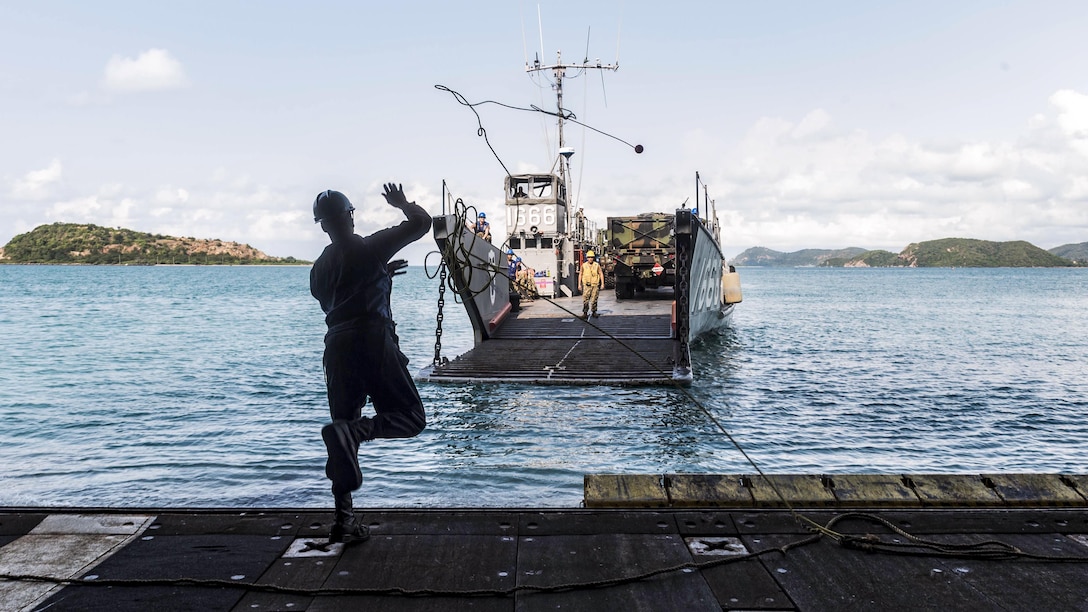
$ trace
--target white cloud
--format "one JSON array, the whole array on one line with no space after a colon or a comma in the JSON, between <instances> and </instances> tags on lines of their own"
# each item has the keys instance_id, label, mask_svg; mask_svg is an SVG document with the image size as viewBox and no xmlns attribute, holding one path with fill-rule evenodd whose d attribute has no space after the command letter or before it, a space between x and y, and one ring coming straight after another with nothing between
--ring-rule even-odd
<instances>
[{"instance_id":1,"label":"white cloud","mask_svg":"<svg viewBox=\"0 0 1088 612\"><path fill-rule=\"evenodd\" d=\"M814 137L824 133L831 124L831 117L827 112L822 109L816 109L807 114L797 125L790 134L797 139L806 139Z\"/></svg>"},{"instance_id":2,"label":"white cloud","mask_svg":"<svg viewBox=\"0 0 1088 612\"><path fill-rule=\"evenodd\" d=\"M126 191L126 187L122 183L115 182L104 184L98 188L98 193L99 195L106 198L114 198L119 196Z\"/></svg>"},{"instance_id":3,"label":"white cloud","mask_svg":"<svg viewBox=\"0 0 1088 612\"><path fill-rule=\"evenodd\" d=\"M1071 148L1084 157L1088 157L1088 95L1070 90L1061 90L1052 95L1050 99L1051 104L1058 109L1057 124L1070 143Z\"/></svg>"},{"instance_id":4,"label":"white cloud","mask_svg":"<svg viewBox=\"0 0 1088 612\"><path fill-rule=\"evenodd\" d=\"M856 246L898 251L911 242L956 236L993 240L1027 240L1044 248L1088 239L1088 163L1088 95L1065 89L1050 96L1048 112L1031 116L1021 137L1010 141L951 139L936 144L898 133L878 140L864 131L845 132L832 130L833 118L820 108L794 122L780 117L764 117L754 122L743 140L731 150L715 152L717 172L703 172L704 181L714 186L720 216L728 219L726 243L738 251L754 245L786 250Z\"/></svg>"},{"instance_id":5,"label":"white cloud","mask_svg":"<svg viewBox=\"0 0 1088 612\"><path fill-rule=\"evenodd\" d=\"M1068 134L1077 138L1088 138L1088 96L1072 90L1060 90L1050 97L1049 102L1058 109L1058 123Z\"/></svg>"},{"instance_id":6,"label":"white cloud","mask_svg":"<svg viewBox=\"0 0 1088 612\"><path fill-rule=\"evenodd\" d=\"M607 216L669 210L692 195L691 180L698 169L716 201L728 255L756 245L783 250L853 246L899 251L911 242L955 236L993 240L1024 239L1044 248L1088 240L1088 95L1064 89L1041 101L1042 112L1006 120L1023 128L1017 136L1004 139L959 138L953 133L939 143L905 133L879 134L853 128L846 117L834 117L820 109L798 113L795 118L765 117L753 121L748 132L737 141L726 141L705 128L688 133L681 149L667 160L635 174L626 167L592 174L574 190L592 220L602 223ZM19 207L4 211L3 227L65 221L127 226L140 231L245 242L273 254L313 258L328 241L309 216L312 199L319 187L312 176L267 176L258 168L206 168L201 179L145 186L120 182L63 194L62 166L59 160L7 184ZM364 235L400 221L404 216L384 203L380 182L356 183L336 184L355 202L357 231ZM456 194L487 213L498 236L506 233L500 189L490 183L474 192ZM442 204L435 184L406 185L409 196L437 214ZM428 237L414 246L413 263L434 246Z\"/></svg>"},{"instance_id":7,"label":"white cloud","mask_svg":"<svg viewBox=\"0 0 1088 612\"><path fill-rule=\"evenodd\" d=\"M1084 202L1088 202L1088 176L1079 176L1074 178L1063 193L1063 197L1071 201Z\"/></svg>"},{"instance_id":8,"label":"white cloud","mask_svg":"<svg viewBox=\"0 0 1088 612\"><path fill-rule=\"evenodd\" d=\"M167 186L159 189L156 193L153 199L155 203L167 206L183 204L189 200L189 194L188 190L181 188L176 188Z\"/></svg>"},{"instance_id":9,"label":"white cloud","mask_svg":"<svg viewBox=\"0 0 1088 612\"><path fill-rule=\"evenodd\" d=\"M112 56L106 66L102 81L103 88L109 91L122 93L167 90L187 87L189 83L182 64L165 49L151 49L140 54L135 58L124 57L117 55Z\"/></svg>"},{"instance_id":10,"label":"white cloud","mask_svg":"<svg viewBox=\"0 0 1088 612\"><path fill-rule=\"evenodd\" d=\"M125 227L131 229L138 229L142 218L142 207L139 198L122 195L127 190L124 186L114 183L102 185L95 195L74 197L55 202L45 210L45 217L42 222L88 223L112 227Z\"/></svg>"},{"instance_id":11,"label":"white cloud","mask_svg":"<svg viewBox=\"0 0 1088 612\"><path fill-rule=\"evenodd\" d=\"M216 238L244 243L269 252L267 244L294 245L281 248L275 255L305 257L310 254L298 245L308 242L319 242L321 232L312 225L308 201L266 185L256 185L247 175L233 176L222 167L213 173L211 184L203 189L185 189L169 186L158 189L152 201L158 206L148 211L147 230L177 236L191 236L203 238Z\"/></svg>"},{"instance_id":12,"label":"white cloud","mask_svg":"<svg viewBox=\"0 0 1088 612\"><path fill-rule=\"evenodd\" d=\"M51 188L59 182L62 176L62 165L59 159L53 159L46 168L29 172L21 178L15 180L10 193L12 198L24 200L40 200L49 196Z\"/></svg>"},{"instance_id":13,"label":"white cloud","mask_svg":"<svg viewBox=\"0 0 1088 612\"><path fill-rule=\"evenodd\" d=\"M50 216L57 221L79 223L105 223L103 212L108 210L110 204L101 202L98 195L71 199L54 203L50 209Z\"/></svg>"},{"instance_id":14,"label":"white cloud","mask_svg":"<svg viewBox=\"0 0 1088 612\"><path fill-rule=\"evenodd\" d=\"M299 238L300 228L307 228L307 222L313 223L309 211L297 210L288 211L260 210L250 214L248 218L250 230L250 236L249 240L258 244L273 241L287 241Z\"/></svg>"},{"instance_id":15,"label":"white cloud","mask_svg":"<svg viewBox=\"0 0 1088 612\"><path fill-rule=\"evenodd\" d=\"M108 225L112 227L130 227L133 221L133 209L137 207L137 202L130 198L123 198L121 201L113 205L111 209L111 218Z\"/></svg>"}]
</instances>

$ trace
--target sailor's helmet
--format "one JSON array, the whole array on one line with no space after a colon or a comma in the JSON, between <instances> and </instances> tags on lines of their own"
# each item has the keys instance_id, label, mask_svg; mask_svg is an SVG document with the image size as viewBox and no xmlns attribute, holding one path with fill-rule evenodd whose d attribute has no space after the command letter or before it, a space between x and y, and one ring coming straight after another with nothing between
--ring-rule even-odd
<instances>
[{"instance_id":1,"label":"sailor's helmet","mask_svg":"<svg viewBox=\"0 0 1088 612\"><path fill-rule=\"evenodd\" d=\"M313 208L314 221L317 223L325 219L329 219L346 212L355 210L348 198L340 192L332 190L327 190L318 194L314 201Z\"/></svg>"}]
</instances>

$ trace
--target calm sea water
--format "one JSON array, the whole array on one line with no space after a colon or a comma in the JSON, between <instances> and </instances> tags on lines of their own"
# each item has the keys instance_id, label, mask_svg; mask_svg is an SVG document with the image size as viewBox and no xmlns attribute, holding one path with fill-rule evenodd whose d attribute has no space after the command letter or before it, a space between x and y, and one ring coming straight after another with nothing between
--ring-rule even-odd
<instances>
[{"instance_id":1,"label":"calm sea water","mask_svg":"<svg viewBox=\"0 0 1088 612\"><path fill-rule=\"evenodd\" d=\"M752 472L751 468L706 416L709 411L768 472L1088 472L1088 316L1088 269L930 269L894 270L741 268L745 300L736 311L733 329L695 346L696 380L688 395L668 388L419 385L431 422L418 439L370 442L360 452L365 481L357 503L369 506L577 506L582 498L582 474L594 472ZM320 428L328 419L320 363L324 326L319 306L308 294L308 267L88 267L0 266L0 506L329 507ZM404 351L418 370L433 359L437 285L417 267L395 282L394 306ZM460 305L447 306L442 353L451 357L471 347L471 333Z\"/></svg>"}]
</instances>

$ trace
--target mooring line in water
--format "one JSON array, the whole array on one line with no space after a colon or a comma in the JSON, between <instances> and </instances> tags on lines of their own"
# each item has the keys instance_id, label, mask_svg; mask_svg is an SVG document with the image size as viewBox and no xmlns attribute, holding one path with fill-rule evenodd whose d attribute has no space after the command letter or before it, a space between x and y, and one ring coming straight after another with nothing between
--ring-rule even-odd
<instances>
[{"instance_id":1,"label":"mooring line in water","mask_svg":"<svg viewBox=\"0 0 1088 612\"><path fill-rule=\"evenodd\" d=\"M673 386L691 401L729 441L767 484L797 522L815 534L811 538L790 544L778 549L767 549L750 554L744 558L756 556L772 551L779 551L784 555L789 548L810 543L826 536L843 547L858 550L910 556L926 556L993 560L1012 559L1027 559L1048 562L1088 563L1088 557L1038 554L1026 552L1015 546L998 540L988 540L976 543L954 544L929 540L911 534L879 516L870 513L850 512L836 515L823 525L798 512L774 483L707 407L678 382L673 380ZM832 528L839 522L848 519L863 520L876 523L905 538L907 542L887 542L872 534L858 536L841 533ZM667 374L636 349L585 318L584 322L625 348L663 375ZM564 306L547 297L542 297L549 303L572 316L577 316Z\"/></svg>"},{"instance_id":2,"label":"mooring line in water","mask_svg":"<svg viewBox=\"0 0 1088 612\"><path fill-rule=\"evenodd\" d=\"M786 507L790 514L800 523L807 524L809 529L829 536L834 535L822 525L800 514L785 497L772 480L768 478L755 461L712 413L686 388L676 380L671 380L672 386L690 400L730 442L759 475L770 487ZM614 341L629 351L648 365L664 378L672 379L671 375L663 370L655 363L638 350L588 319L583 320L585 324L590 326L608 338ZM551 298L541 296L545 301L573 317L578 315ZM840 533L833 536L841 537Z\"/></svg>"},{"instance_id":3,"label":"mooring line in water","mask_svg":"<svg viewBox=\"0 0 1088 612\"><path fill-rule=\"evenodd\" d=\"M812 531L830 537L843 544L849 541L847 536L830 529L833 521L824 526L798 513L775 484L762 470L754 460L711 412L682 385L644 355L618 338L592 323L587 318L586 323L631 352L664 377L672 380L673 386L686 396L730 442L774 492L795 519ZM478 124L477 134L483 138L508 177L510 173L497 152L491 145L481 118L475 107L487 104L495 104L516 110L529 110L489 100L475 103L470 102L461 94L443 85L435 85L436 89L450 93L459 103L467 107L475 114ZM473 298L487 289L500 273L498 266L473 265L463 240L457 240L460 254L467 255L462 260L470 263L468 267L470 280L474 271L479 270L488 274L488 282L476 293L467 288L472 284L466 281L466 293ZM460 210L454 209L454 214L458 225L463 227L467 226L465 217L470 210L459 197L455 203L460 205ZM573 316L577 315L549 298L542 298ZM451 274L447 281L456 292ZM548 113L534 106L531 110ZM508 245L504 242L500 248L508 250ZM507 277L513 291L513 280ZM573 120L573 113L565 119ZM445 255L453 255L448 249ZM637 147L636 152L641 152L641 147ZM473 240L480 238L474 234ZM429 278L435 277L427 273ZM447 249L452 248L447 243Z\"/></svg>"},{"instance_id":4,"label":"mooring line in water","mask_svg":"<svg viewBox=\"0 0 1088 612\"><path fill-rule=\"evenodd\" d=\"M867 513L852 512L836 515L825 524L820 524L797 511L783 493L713 413L684 386L638 350L587 318L583 322L626 349L657 372L699 409L771 489L794 519L815 535L782 546L705 562L693 562L648 571L641 574L591 582L576 582L547 587L519 586L503 590L442 591L428 589L412 591L396 588L349 592L392 594L415 596L461 595L466 596L509 596L521 591L553 591L618 585L647 579L662 574L684 570L699 570L760 556L772 552L786 553L790 549L815 542L825 536L846 548L911 556L925 556L996 560L1020 558L1049 562L1088 562L1088 557L1031 554L1009 544L994 540L957 545L927 540L910 534L878 516ZM501 272L498 266L473 264L464 240L457 240L456 246L447 243L445 256L462 255L461 260L469 262L466 292L470 299L484 292ZM887 542L871 534L861 537L844 534L834 529L836 523L848 519L873 521L904 538L909 542ZM471 209L457 198L454 214L457 226L466 226L466 219ZM476 271L488 274L488 282L478 291L470 291L472 276ZM577 314L551 298L540 296L543 300L574 318L580 318ZM330 591L309 591L312 595L349 593L345 590ZM451 274L447 281L453 290L457 291ZM426 273L432 280L437 274ZM569 351L560 363L569 356Z\"/></svg>"},{"instance_id":5,"label":"mooring line in water","mask_svg":"<svg viewBox=\"0 0 1088 612\"><path fill-rule=\"evenodd\" d=\"M798 513L774 483L712 413L680 383L674 380L671 374L666 372L639 351L586 318L584 322L608 338L616 342L647 364L664 378L671 380L674 387L682 393L698 408L702 411L718 430L722 433L774 492L798 523L807 524L810 529L830 536L841 537L841 534L831 534L825 527ZM440 255L447 261L462 261L469 262L468 277L464 282L467 298L472 299L485 291L500 273L499 266L479 265L472 264L470 245L466 245L464 240L448 241ZM467 227L467 218L476 208L466 204L458 197L452 204L452 214L455 219L455 227ZM472 277L478 270L488 275L488 282L475 292L471 291ZM578 318L577 314L550 298L541 296L545 301L573 317ZM445 280L456 295L458 291L454 279L456 272ZM425 274L432 279L438 274L438 269L432 275L425 264ZM513 285L513 281L507 275L503 274ZM481 239L473 233L473 240Z\"/></svg>"}]
</instances>

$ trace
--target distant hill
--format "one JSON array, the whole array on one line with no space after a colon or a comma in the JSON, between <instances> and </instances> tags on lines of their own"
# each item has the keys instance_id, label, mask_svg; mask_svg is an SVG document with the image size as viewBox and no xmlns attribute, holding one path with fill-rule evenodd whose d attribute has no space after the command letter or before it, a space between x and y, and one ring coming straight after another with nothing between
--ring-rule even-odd
<instances>
[{"instance_id":1,"label":"distant hill","mask_svg":"<svg viewBox=\"0 0 1088 612\"><path fill-rule=\"evenodd\" d=\"M783 266L787 267L810 266L839 267L1064 267L1088 264L1088 243L1067 245L1046 251L1025 241L996 242L962 238L947 238L910 244L898 254L882 250L867 251L859 248L832 250L809 249L788 253L783 253L762 247L748 248L729 263L741 266Z\"/></svg>"},{"instance_id":2,"label":"distant hill","mask_svg":"<svg viewBox=\"0 0 1088 612\"><path fill-rule=\"evenodd\" d=\"M118 228L108 228L90 224L57 223L42 225L27 233L17 235L0 250L0 263L148 265L155 264L291 264L308 263L291 257L281 258L270 256L248 245L214 239L179 238Z\"/></svg>"},{"instance_id":3,"label":"distant hill","mask_svg":"<svg viewBox=\"0 0 1088 612\"><path fill-rule=\"evenodd\" d=\"M843 263L843 267L897 267L906 265L898 254L883 250L873 250L865 253L848 261Z\"/></svg>"},{"instance_id":4,"label":"distant hill","mask_svg":"<svg viewBox=\"0 0 1088 612\"><path fill-rule=\"evenodd\" d=\"M1088 242L1083 243L1062 245L1048 250L1049 253L1069 260L1079 265L1088 265Z\"/></svg>"},{"instance_id":5,"label":"distant hill","mask_svg":"<svg viewBox=\"0 0 1088 612\"><path fill-rule=\"evenodd\" d=\"M913 267L1065 267L1074 265L1070 260L1062 258L1024 241L997 242L960 238L948 238L911 244L898 256L905 261L905 265Z\"/></svg>"},{"instance_id":6,"label":"distant hill","mask_svg":"<svg viewBox=\"0 0 1088 612\"><path fill-rule=\"evenodd\" d=\"M763 247L754 247L746 250L729 262L733 265L746 266L791 267L806 266L817 266L826 265L827 260L841 260L839 264L866 252L865 249L855 247L837 250L821 249L807 249L790 253L784 253Z\"/></svg>"}]
</instances>

